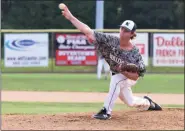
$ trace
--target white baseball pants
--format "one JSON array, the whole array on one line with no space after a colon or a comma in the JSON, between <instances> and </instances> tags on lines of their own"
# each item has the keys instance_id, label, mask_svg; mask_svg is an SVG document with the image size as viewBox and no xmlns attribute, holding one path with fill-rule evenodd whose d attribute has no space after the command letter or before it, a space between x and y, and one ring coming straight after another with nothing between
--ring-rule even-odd
<instances>
[{"instance_id":1,"label":"white baseball pants","mask_svg":"<svg viewBox=\"0 0 185 131\"><path fill-rule=\"evenodd\" d=\"M150 102L146 99L142 97L138 97L133 95L131 87L135 85L137 81L134 81L127 78L124 75L120 74L116 74L112 76L111 79L109 92L106 99L105 98L104 106L107 110L109 115L110 114L111 114L113 107L115 102L118 97L126 104L130 107L135 107L139 109L140 110L148 110L149 106L150 106Z\"/></svg>"}]
</instances>

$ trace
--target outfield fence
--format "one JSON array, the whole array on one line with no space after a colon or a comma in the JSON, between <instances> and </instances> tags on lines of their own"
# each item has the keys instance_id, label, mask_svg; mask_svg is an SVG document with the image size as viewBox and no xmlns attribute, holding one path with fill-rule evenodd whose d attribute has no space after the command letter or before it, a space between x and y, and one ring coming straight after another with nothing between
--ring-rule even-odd
<instances>
[{"instance_id":1,"label":"outfield fence","mask_svg":"<svg viewBox=\"0 0 185 131\"><path fill-rule=\"evenodd\" d=\"M43 72L48 73L95 73L97 65L97 55L95 51L94 46L88 42L85 36L79 30L67 29L63 29L59 30L55 29L35 30L15 30L1 29L1 71L4 73L39 73ZM147 67L147 73L184 73L184 30L170 30L148 29L137 29L137 37L132 42L138 47L140 52ZM102 32L113 35L119 36L119 29L105 29L103 30L95 30Z\"/></svg>"}]
</instances>

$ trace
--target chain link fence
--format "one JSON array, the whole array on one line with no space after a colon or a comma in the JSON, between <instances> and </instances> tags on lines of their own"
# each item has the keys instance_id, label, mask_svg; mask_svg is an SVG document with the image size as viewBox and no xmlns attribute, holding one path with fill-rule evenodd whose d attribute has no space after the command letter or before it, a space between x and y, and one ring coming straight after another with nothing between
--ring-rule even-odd
<instances>
[{"instance_id":1,"label":"chain link fence","mask_svg":"<svg viewBox=\"0 0 185 131\"><path fill-rule=\"evenodd\" d=\"M96 69L97 69L96 65L92 66L66 66L68 65L62 66L58 66L55 64L56 62L56 34L76 34L81 33L77 30L1 30L1 72L4 73L96 73ZM5 34L24 34L27 33L31 35L33 33L48 33L48 66L34 67L6 67L5 64L5 57L6 59L5 52ZM147 72L150 73L184 73L184 66L177 66L179 65L173 67L163 66L154 66L153 63L154 55L153 57L154 51L153 53L154 46L154 42L153 38L155 33L165 34L166 35L171 34L169 35L183 34L184 36L184 30L159 30L155 29L157 30L139 30L136 32L141 33L146 33L148 38L145 40L148 48L144 48L145 53L146 51L147 59ZM108 30L104 29L106 30L96 30L107 33L118 34L120 30ZM141 38L145 39L145 37ZM184 56L182 59L184 60ZM41 52L43 52L42 49Z\"/></svg>"}]
</instances>

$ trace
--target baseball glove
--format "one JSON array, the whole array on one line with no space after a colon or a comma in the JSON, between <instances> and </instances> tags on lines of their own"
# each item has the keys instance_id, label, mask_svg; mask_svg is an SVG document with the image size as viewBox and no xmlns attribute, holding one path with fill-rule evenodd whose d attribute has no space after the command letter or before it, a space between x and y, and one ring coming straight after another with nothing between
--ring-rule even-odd
<instances>
[{"instance_id":1,"label":"baseball glove","mask_svg":"<svg viewBox=\"0 0 185 131\"><path fill-rule=\"evenodd\" d=\"M119 72L124 72L124 71L136 73L137 72L138 74L139 70L138 66L132 63L122 63L118 65L120 66L118 68Z\"/></svg>"}]
</instances>

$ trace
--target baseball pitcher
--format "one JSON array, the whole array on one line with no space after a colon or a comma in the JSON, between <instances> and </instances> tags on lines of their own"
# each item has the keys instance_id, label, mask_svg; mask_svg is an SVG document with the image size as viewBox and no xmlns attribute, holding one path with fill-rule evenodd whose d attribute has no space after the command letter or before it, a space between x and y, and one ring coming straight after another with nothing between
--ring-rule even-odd
<instances>
[{"instance_id":1,"label":"baseball pitcher","mask_svg":"<svg viewBox=\"0 0 185 131\"><path fill-rule=\"evenodd\" d=\"M115 102L118 97L126 104L131 107L139 108L137 109L142 110L162 110L162 108L150 98L148 96L140 97L134 96L132 92L132 88L137 82L139 78L144 76L146 69L142 58L137 47L132 44L130 40L136 37L136 24L131 20L125 20L120 26L120 36L118 37L94 31L88 26L80 21L74 16L72 15L66 5L62 10L62 15L67 19L78 29L85 34L89 41L94 44L97 50L100 51L103 56L109 65L112 73L109 92L105 100L103 108L99 112L92 117L99 119L106 120L111 118L111 113Z\"/></svg>"}]
</instances>

